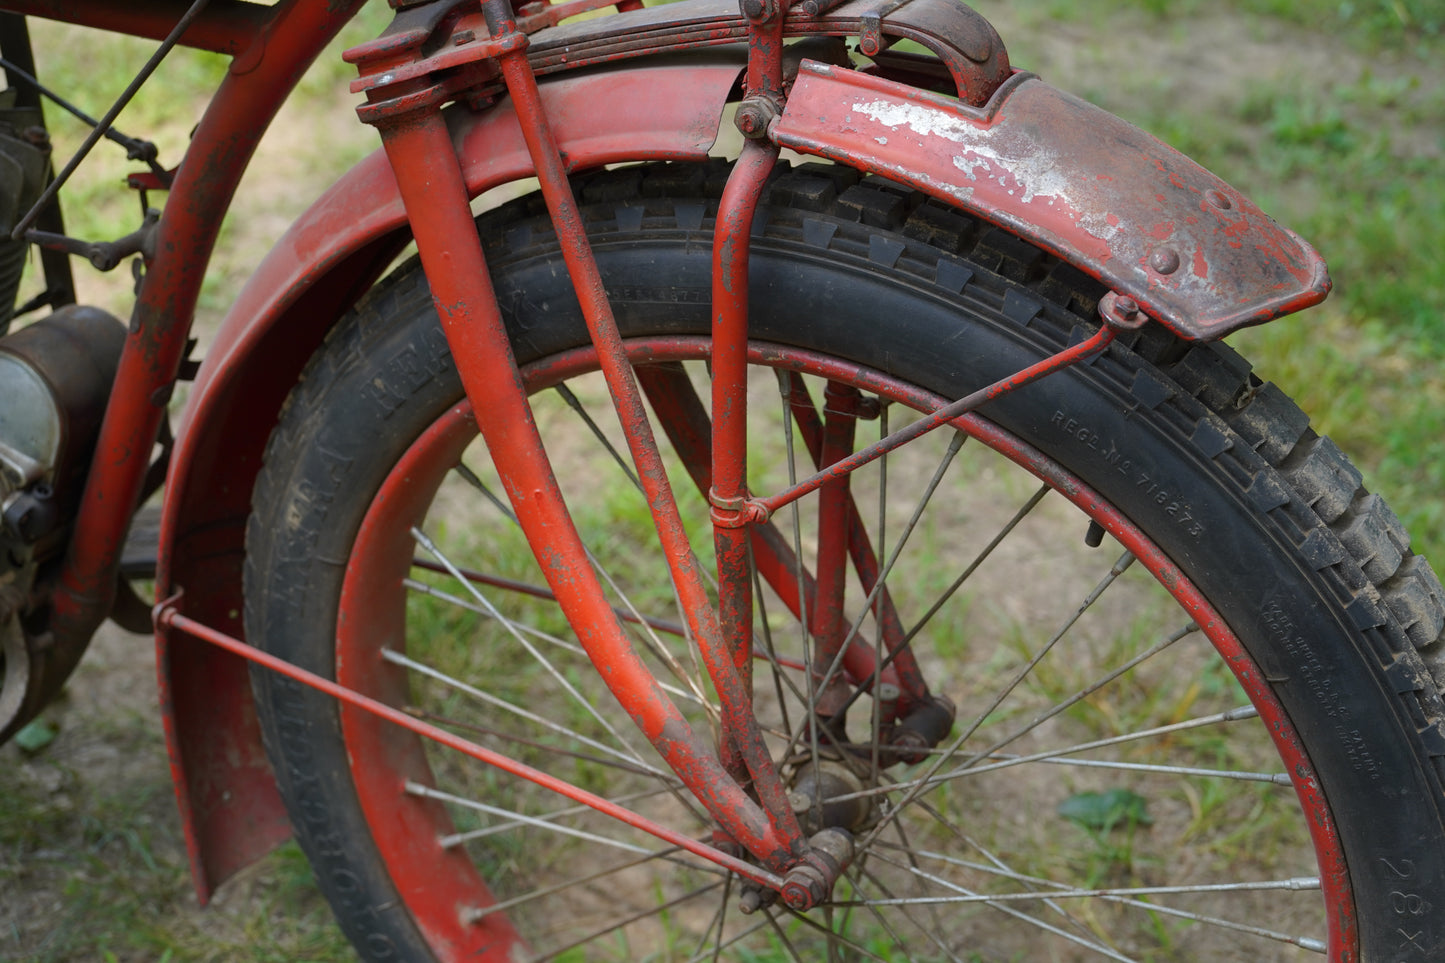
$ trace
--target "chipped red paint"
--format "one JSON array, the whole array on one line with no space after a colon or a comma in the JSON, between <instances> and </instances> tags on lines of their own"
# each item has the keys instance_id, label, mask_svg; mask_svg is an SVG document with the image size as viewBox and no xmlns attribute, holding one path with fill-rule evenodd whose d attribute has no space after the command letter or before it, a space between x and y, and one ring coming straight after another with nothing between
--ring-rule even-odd
<instances>
[{"instance_id":1,"label":"chipped red paint","mask_svg":"<svg viewBox=\"0 0 1445 963\"><path fill-rule=\"evenodd\" d=\"M1092 356L1106 347L1116 336L1113 327L1103 327L1086 341L1063 349L1054 355L953 402L946 404L872 445L834 463L783 491L771 496L754 499L769 514L826 485L829 481L850 473L921 436L951 422L959 416L1007 393Z\"/></svg>"},{"instance_id":2,"label":"chipped red paint","mask_svg":"<svg viewBox=\"0 0 1445 963\"><path fill-rule=\"evenodd\" d=\"M705 496L712 488L711 459L708 441L712 436L711 421L685 372L675 367L648 364L637 367L637 376L653 409L699 492ZM801 576L804 605L798 603L800 574L796 558L786 538L771 521L749 525L750 547L758 573L796 619L814 607L815 581L812 573L804 568ZM856 504L850 507L848 542L856 570L865 591L872 591L880 569ZM849 681L856 685L870 685L876 662L872 649L857 639L850 643L842 665ZM793 403L795 422L816 464L818 457L822 423L809 401L805 399ZM905 648L883 672L880 680L900 687L917 686L919 692L926 692L911 652ZM886 588L879 595L880 616L886 641L891 651L905 635L902 624ZM802 670L804 663L778 657L779 664ZM775 658L756 652L754 660ZM909 703L900 697L901 706Z\"/></svg>"},{"instance_id":3,"label":"chipped red paint","mask_svg":"<svg viewBox=\"0 0 1445 963\"><path fill-rule=\"evenodd\" d=\"M1138 302L1147 312L1187 339L1212 338L1319 302L1330 288L1324 263L1311 248L1218 178L1140 130L1029 75L1017 73L982 110L864 73L805 62L773 134L780 145L886 175L971 211L1047 249ZM1162 241L1184 262L1205 270L1160 272L1150 268L1149 257Z\"/></svg>"},{"instance_id":4,"label":"chipped red paint","mask_svg":"<svg viewBox=\"0 0 1445 963\"><path fill-rule=\"evenodd\" d=\"M752 223L761 191L778 158L777 148L758 140L748 140L720 200L714 232L712 286L714 355L712 385L711 486L706 494L711 505L718 578L718 642L729 651L740 682L736 700L724 698L721 745L725 767L740 781L757 765L744 748L748 728L757 724L752 709L752 681L753 587L749 551L751 540L747 502L747 390L748 270ZM795 840L802 838L784 791L769 803L769 811L786 813ZM749 78L759 71L757 63L750 63Z\"/></svg>"},{"instance_id":5,"label":"chipped red paint","mask_svg":"<svg viewBox=\"0 0 1445 963\"><path fill-rule=\"evenodd\" d=\"M192 138L156 231L154 255L148 262L67 555L52 594L53 618L50 627L62 646L83 645L111 609L120 552L149 467L149 459L179 369L205 269L223 217L247 163L269 121L319 51L360 6L360 0L336 4L302 3L266 8L222 1L198 19L183 42L232 54L247 69L229 72ZM183 770L184 745L194 740L231 755L222 765L229 773L243 773L244 790L228 799L201 775L198 793L180 792L187 841L203 899L210 894L204 876L229 873L288 832L245 696L219 701L214 708L217 732L207 733L165 719L173 773ZM165 36L188 4L144 1L126 6L93 2L17 4L22 11L147 36ZM202 857L197 826L233 802L247 807L238 831L216 841ZM199 581L197 595L238 577L235 560L212 556L194 575ZM206 697L167 678L167 637L160 633L162 691L181 704ZM206 664L205 646L177 641L179 664ZM237 693L241 684L233 679L217 688ZM225 625L229 612L222 610L215 622Z\"/></svg>"},{"instance_id":6,"label":"chipped red paint","mask_svg":"<svg viewBox=\"0 0 1445 963\"><path fill-rule=\"evenodd\" d=\"M87 27L157 40L165 38L192 4L192 0L131 0L123 4L108 0L6 0L5 9L9 12L65 22ZM270 19L272 12L259 4L237 0L210 0L179 40L182 46L236 56L250 48ZM347 5L346 10L354 10L356 5Z\"/></svg>"},{"instance_id":7,"label":"chipped red paint","mask_svg":"<svg viewBox=\"0 0 1445 963\"><path fill-rule=\"evenodd\" d=\"M645 818L610 801L465 739L361 693L284 661L242 641L182 615L179 607L185 597L178 595L162 601L155 608L155 623L166 630L190 635L322 692L353 708L509 773L537 784L706 859L765 886L778 887L782 880L766 870L736 858Z\"/></svg>"}]
</instances>

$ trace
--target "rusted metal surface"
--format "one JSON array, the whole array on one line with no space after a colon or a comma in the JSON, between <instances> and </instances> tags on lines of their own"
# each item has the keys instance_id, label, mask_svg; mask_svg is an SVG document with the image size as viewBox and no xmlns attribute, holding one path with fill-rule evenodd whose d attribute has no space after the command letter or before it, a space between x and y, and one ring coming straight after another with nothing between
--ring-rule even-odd
<instances>
[{"instance_id":1,"label":"rusted metal surface","mask_svg":"<svg viewBox=\"0 0 1445 963\"><path fill-rule=\"evenodd\" d=\"M1335 947L1357 946L1358 924L1342 843L1322 787L1288 714L1262 671L1218 612L1174 561L1097 491L1036 448L980 416L970 413L952 419L948 425L989 446L1041 480L1115 538L1170 594L1206 636L1254 705L1291 780L1306 818L1320 871L1322 893L1328 905L1329 946ZM815 356L786 346L751 345L749 355L751 363L784 365L819 377L842 381L919 410L941 410L948 400L853 362ZM700 353L702 347L680 338L670 345L653 345L651 359L679 359ZM634 351L635 361L644 357L641 351Z\"/></svg>"},{"instance_id":2,"label":"rusted metal surface","mask_svg":"<svg viewBox=\"0 0 1445 963\"><path fill-rule=\"evenodd\" d=\"M1140 130L1027 74L1016 75L982 111L882 79L821 64L805 64L773 133L780 145L882 174L971 211L1048 250L1137 301L1144 311L1188 339L1210 339L1319 302L1330 288L1324 262L1298 236L1278 225L1231 186Z\"/></svg>"},{"instance_id":3,"label":"rusted metal surface","mask_svg":"<svg viewBox=\"0 0 1445 963\"><path fill-rule=\"evenodd\" d=\"M637 368L637 376L659 421L699 492L705 496L713 489L710 442L712 435L711 420L682 368L648 363ZM814 611L816 587L813 573L800 566L787 539L772 521L748 525L752 561L762 579L776 594L793 617L801 619L804 611ZM855 503L850 510L848 542L854 565L865 592L873 592L880 568ZM866 688L871 685L877 663L871 648L855 638L847 647L842 666L849 683ZM905 649L880 675L880 683L926 694L912 654ZM793 403L794 420L816 464L822 424L807 398ZM879 620L890 649L905 633L889 594L885 588L879 595ZM754 652L754 660L776 658L780 664L803 671L804 662Z\"/></svg>"},{"instance_id":4,"label":"rusted metal surface","mask_svg":"<svg viewBox=\"0 0 1445 963\"><path fill-rule=\"evenodd\" d=\"M814 36L859 37L869 25L887 40L907 39L924 45L940 59L964 103L982 105L1011 74L1006 49L992 26L974 10L953 0L917 0L901 6L894 0L853 0L837 5L815 17L801 4L791 10L781 28L783 37ZM529 56L538 75L634 56L742 41L747 38L747 21L733 0L688 0L617 16L566 24L536 33Z\"/></svg>"},{"instance_id":5,"label":"rusted metal surface","mask_svg":"<svg viewBox=\"0 0 1445 963\"><path fill-rule=\"evenodd\" d=\"M1107 347L1116 335L1111 327L1102 327L1092 336L995 383L941 407L875 443L823 468L817 473L774 495L753 499L754 503L769 516L779 509L885 455L983 405L1039 379L1085 360Z\"/></svg>"},{"instance_id":6,"label":"rusted metal surface","mask_svg":"<svg viewBox=\"0 0 1445 963\"><path fill-rule=\"evenodd\" d=\"M108 0L6 0L6 9L15 13L118 33L158 40L163 39L191 5L192 0L134 0L122 4ZM274 12L268 6L236 0L209 0L203 12L180 39L180 45L234 56L250 48Z\"/></svg>"},{"instance_id":7,"label":"rusted metal surface","mask_svg":"<svg viewBox=\"0 0 1445 963\"><path fill-rule=\"evenodd\" d=\"M729 648L741 680L732 700L723 700L722 758L734 778L742 778L757 760L749 760L739 741L753 725L751 659L753 623L753 587L749 548L751 540L747 510L747 387L748 255L753 220L761 190L779 155L774 146L757 140L748 140L723 192L714 229L712 283L713 326L711 485L708 491L717 560L719 643ZM783 794L782 803L795 838L800 831ZM775 49L769 58L780 74L780 51ZM755 62L749 68L749 81L759 70ZM767 85L767 64L760 71ZM777 790L783 789L773 768Z\"/></svg>"},{"instance_id":8,"label":"rusted metal surface","mask_svg":"<svg viewBox=\"0 0 1445 963\"><path fill-rule=\"evenodd\" d=\"M198 620L221 626L239 602L240 529L245 515L245 498L270 418L303 359L310 354L334 316L367 285L396 246L403 215L395 184L383 163L373 161L338 193L333 193L300 230L288 236L289 262L267 266L246 297L248 306L257 310L254 321L240 320L229 326L217 346L215 376L201 389L183 447L186 463L173 472L175 508L167 507L167 532L163 537L163 586L175 571L186 570L188 579L205 579L208 591L193 593L190 603ZM810 68L801 75L792 105L772 130L782 138L792 137L819 153L915 183L953 203L974 209L1091 269L1100 254L1083 239L1095 224L1061 210L1029 220L1050 196L1018 179L1040 169L1038 150L1067 145L1067 138L1087 138L1085 126L1106 114L1066 103L1056 93L1036 103L1011 91L1005 111L996 108L1006 100L996 97L993 112L976 111L874 78L848 84L823 68ZM698 157L713 137L725 68L713 67L705 79L692 83L675 74L665 82L628 86L644 76L656 81L662 76L641 70L623 72L599 82L592 78L568 78L555 85L543 85L541 106L525 108L526 126L544 115L553 126L568 166L638 159ZM185 340L175 332L188 324L201 262L214 237L185 217L218 222L234 184L227 181L248 155L249 147L236 156L215 152L211 162L176 191L187 199L187 213L167 214L172 229L162 226L162 242L177 245L196 243L203 255L194 266L182 260L167 279L150 287L167 293L141 299L147 311L141 317L170 319L168 328L139 349L148 358L149 377L144 367L123 396L117 417L126 428L115 435L137 446L143 442L147 424L175 375L171 356ZM564 70L645 52L727 42L740 38L744 20L728 8L710 14L708 3L661 8L542 31L527 56L538 71ZM841 35L868 28L876 14L878 36L916 36L937 45L936 34L948 33L949 62L954 80L969 99L982 104L1008 74L1007 59L991 28L974 14L958 15L955 4L917 0L883 18L882 3L842 4L827 15L827 25L806 23L796 14L787 21L786 32L815 31ZM194 658L175 658L162 642L161 655L166 671L181 665L187 681L210 693L212 672L225 679L214 691L223 707L222 734L190 733L211 708L197 703L187 710L186 735L180 725L170 724L178 772L203 760L207 771L189 770L185 780L212 793L236 779L253 786L257 777L252 762L260 757L242 671L221 671L222 667L234 668L238 660L218 652ZM441 246L449 249L471 231L469 217L463 231L464 199L489 185L529 174L536 166L516 124L516 107L506 102L479 119L454 112L451 133L433 123L424 139L416 129L396 129L403 137L418 136L412 147L403 150L420 158L417 148L449 157L455 149L462 162L443 201L420 200L430 212L450 205L458 209L456 222L437 230ZM497 72L465 47L475 43L491 56L508 52L490 40L465 36L472 20L459 23L451 47L416 74L414 90L392 89L411 106L428 109L455 94L476 102L474 86L495 77ZM693 786L711 807L727 808L740 839L771 853L774 864L780 864L796 835L789 831L777 832L777 808L770 804L774 825L764 828L756 807L735 798L736 785L714 773L692 771ZM1177 266L1161 248L1175 237L1170 233L1133 260L1111 248L1095 273L1104 278L1123 277L1117 286L1151 312L1165 317L1151 297L1155 292L1129 288L1128 265L1159 275L1161 289L1183 276L1196 263L1181 250ZM966 173L954 162L960 154L940 144L961 129L1008 131L1017 157L1003 154L1003 162L974 152L981 166ZM236 856L228 855L211 865L207 837L226 837L224 807L196 806L216 815L206 828L195 830L193 851L207 878L221 878L236 865ZM883 130L892 114L855 123L848 110L860 83L872 92L869 101L911 109L905 116L930 118L920 133L905 122ZM257 117L256 105L268 104L279 78L275 75L244 88L245 94L224 101L236 117ZM1119 201L1126 213L1150 209L1151 200L1127 197L1128 185L1089 181L1079 189L1093 198L1108 197ZM93 569L69 589L72 601L80 600L86 619L103 604L104 582ZM100 560L106 558L105 540L124 530L118 515L128 512L124 486L108 490L115 516L95 529ZM1144 172L1182 197L1194 188L1192 169L1186 164ZM1111 118L1098 129L1119 140L1114 149L1133 150L1145 159L1174 160L1157 152L1151 140L1143 146L1116 131L1124 126ZM269 50L261 64L271 64L274 51L282 63L310 44L299 24L285 35L291 45ZM710 663L728 686L728 670L742 686L745 667L718 646ZM1243 200L1221 184L1201 191L1199 196L1221 211L1220 199L1238 212ZM230 772L217 772L223 743L242 747L242 765ZM266 403L237 413L231 405L254 386L263 385ZM393 66L421 52L394 35L387 53ZM609 609L589 609L573 618L617 626ZM1280 312L1305 303L1314 291L1273 302L1270 309ZM645 699L629 707L657 723L665 718ZM689 739L682 739L674 759L699 764ZM224 474L232 491L216 496L206 489L210 479ZM568 99L559 92L572 83L590 87L587 95ZM648 121L666 115L684 126L670 131ZM984 186L953 184L959 173L973 174ZM202 148L212 150L218 133L203 127ZM1072 125L1067 131L1034 130L1037 123ZM633 694L647 692L643 678L627 684ZM465 303L470 292L458 289L448 304ZM281 349L283 364L273 356L257 353L264 347ZM1176 197L1170 210L1197 215ZM1231 266L1213 265L1211 285ZM960 126L928 127L932 120L941 118ZM224 442L203 438L212 431L225 431ZM416 170L426 177L435 170L418 161ZM1060 168L1067 177L1085 177L1078 169ZM472 383L491 368L474 367ZM377 192L360 202L352 191ZM81 598L81 590L87 587L103 594ZM260 42L241 60L259 56ZM519 396L514 373L508 394ZM296 329L282 329L282 321L298 321ZM649 103L647 113L634 110L639 102ZM979 205L990 198L995 205L984 211ZM929 143L941 148L936 154L923 149ZM1121 231L1120 225L1109 225L1110 237ZM766 767L759 763L767 796ZM991 163L1013 163L994 172ZM572 572L558 572L557 578L566 582ZM171 271L172 263L163 258L157 263ZM235 840L223 838L215 845L230 846ZM728 697L732 705L743 706L743 699ZM904 147L909 135L921 143ZM767 133L768 117L756 133ZM1248 267L1250 256L1236 255ZM1249 241L1235 239L1242 250ZM207 196L217 200L206 208ZM725 782L731 790L716 789ZM1110 170L1118 166L1108 157Z\"/></svg>"}]
</instances>

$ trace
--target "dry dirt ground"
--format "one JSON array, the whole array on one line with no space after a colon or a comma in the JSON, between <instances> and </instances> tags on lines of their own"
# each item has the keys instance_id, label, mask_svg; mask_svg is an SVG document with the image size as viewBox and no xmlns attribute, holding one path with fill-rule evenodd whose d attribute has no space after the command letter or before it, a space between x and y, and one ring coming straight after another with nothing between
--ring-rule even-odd
<instances>
[{"instance_id":1,"label":"dry dirt ground","mask_svg":"<svg viewBox=\"0 0 1445 963\"><path fill-rule=\"evenodd\" d=\"M229 884L211 909L201 910L190 892L160 732L150 640L105 628L60 700L44 717L59 730L55 742L31 756L10 745L0 749L0 824L8 825L0 853L0 960L302 959L347 957L336 936L320 919L326 913L293 853L267 860ZM1202 112L1237 98L1241 84L1265 85L1292 77L1323 77L1360 70L1359 56L1342 43L1299 46L1285 26L1247 23L1225 16L1194 18L1171 35L1134 43L1153 27L1127 11L1106 23L1051 24L997 4L981 5L1006 39L1027 35L1028 65L1058 85L1085 93L1105 89L1120 76L1165 78L1184 109ZM290 216L329 179L327 159L338 143L363 144L343 92L324 102L303 105L276 125L237 206L239 215L225 242L232 253L223 252L213 302L223 306L253 256L283 229ZM136 950L125 936L128 919L136 932L167 934L139 942L154 949ZM15 830L19 813L35 814L34 834ZM40 848L21 844L27 838L44 837Z\"/></svg>"}]
</instances>

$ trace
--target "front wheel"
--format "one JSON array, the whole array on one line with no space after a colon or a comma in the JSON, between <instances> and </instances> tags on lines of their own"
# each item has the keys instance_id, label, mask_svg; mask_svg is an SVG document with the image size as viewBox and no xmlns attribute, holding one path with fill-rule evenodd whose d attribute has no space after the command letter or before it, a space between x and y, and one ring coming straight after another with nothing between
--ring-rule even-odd
<instances>
[{"instance_id":1,"label":"front wheel","mask_svg":"<svg viewBox=\"0 0 1445 963\"><path fill-rule=\"evenodd\" d=\"M755 712L804 825L843 827L860 849L826 905L802 915L759 900L731 876L627 827L265 672L254 676L268 746L300 840L343 926L367 959L804 959L1033 960L1438 959L1444 950L1440 699L1416 648L1432 652L1443 621L1439 583L1344 457L1229 351L1144 330L1097 359L1026 388L853 474L842 503L808 498L754 534ZM377 289L338 329L296 390L269 447L248 534L246 634L269 651L702 840L712 822L631 724L573 638L515 522L467 406L418 265L410 263ZM1093 329L1097 290L1070 268L955 212L840 168L801 167L773 179L753 236L749 487L775 492L834 456L1055 351ZM717 732L719 708L686 632L547 218L535 198L484 215L478 224L549 456L618 618L696 732ZM600 172L577 184L590 235L698 557L712 566L707 490L710 245L722 168L673 165ZM899 749L918 689L881 665L902 647L937 705L953 704L953 718ZM819 640L844 635L856 657L827 680L809 666Z\"/></svg>"}]
</instances>

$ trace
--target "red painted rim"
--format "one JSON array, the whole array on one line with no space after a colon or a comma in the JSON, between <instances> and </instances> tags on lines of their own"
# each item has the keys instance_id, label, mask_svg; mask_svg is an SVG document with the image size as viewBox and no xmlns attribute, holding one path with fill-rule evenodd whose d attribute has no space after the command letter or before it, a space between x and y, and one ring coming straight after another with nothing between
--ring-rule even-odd
<instances>
[{"instance_id":1,"label":"red painted rim","mask_svg":"<svg viewBox=\"0 0 1445 963\"><path fill-rule=\"evenodd\" d=\"M405 792L406 781L433 782L420 739L361 710L342 705L341 724L359 800L379 850L409 911L440 958L510 959L522 940L502 912L470 923L465 912L494 903L490 890L461 850L445 851L436 840L454 831L443 805ZM466 401L449 409L413 443L382 484L362 523L343 585L337 629L337 682L394 705L406 703L405 672L381 660L382 648L404 651L404 588L415 546L408 530L420 524L442 480L477 433ZM1290 774L1314 843L1327 912L1329 959L1354 959L1358 937L1352 894L1338 832L1297 732L1240 641L1171 560L1096 492L1034 448L983 419L968 414L953 425L1047 483L1121 542L1196 622L1247 692ZM790 347L752 344L748 362L839 380L921 410L938 407L944 400L861 366ZM589 348L567 352L523 368L523 380L532 393L596 368ZM633 363L694 360L706 357L708 342L703 338L669 337L628 343Z\"/></svg>"}]
</instances>

